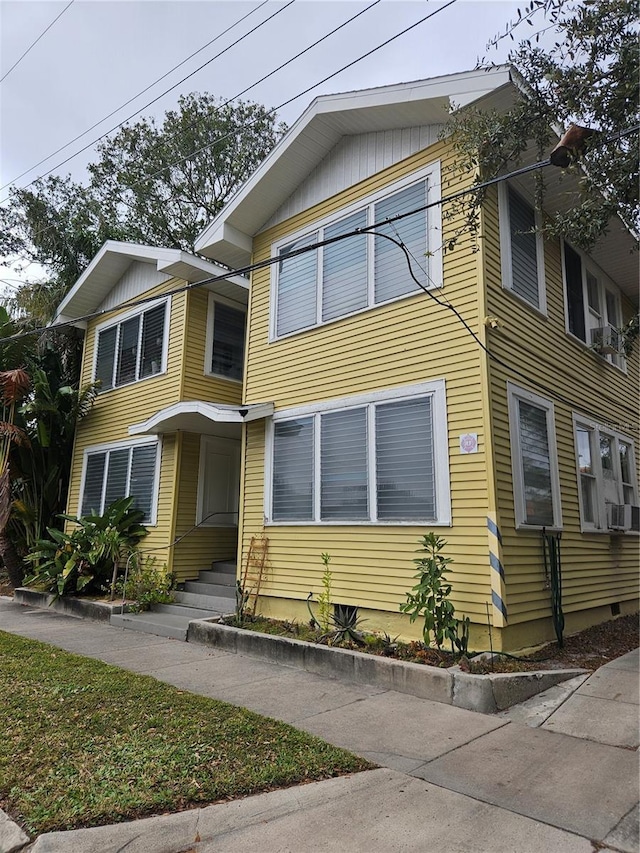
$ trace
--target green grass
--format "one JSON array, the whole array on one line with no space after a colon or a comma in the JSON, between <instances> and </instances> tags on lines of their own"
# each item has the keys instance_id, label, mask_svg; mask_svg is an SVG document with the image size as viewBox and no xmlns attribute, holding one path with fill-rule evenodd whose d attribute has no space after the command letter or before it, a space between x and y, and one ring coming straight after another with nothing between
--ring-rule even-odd
<instances>
[{"instance_id":1,"label":"green grass","mask_svg":"<svg viewBox=\"0 0 640 853\"><path fill-rule=\"evenodd\" d=\"M34 641L0 632L0 691L4 732L0 738L0 804L32 834L109 823L161 812L172 811L370 768L371 764L287 725L228 704L184 692L145 676L138 675Z\"/></svg>"}]
</instances>

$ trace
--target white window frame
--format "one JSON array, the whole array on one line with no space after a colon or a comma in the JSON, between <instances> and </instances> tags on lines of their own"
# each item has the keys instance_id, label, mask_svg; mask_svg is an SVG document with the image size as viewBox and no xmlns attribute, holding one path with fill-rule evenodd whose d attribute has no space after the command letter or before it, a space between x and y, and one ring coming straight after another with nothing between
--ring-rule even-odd
<instances>
[{"instance_id":1,"label":"white window frame","mask_svg":"<svg viewBox=\"0 0 640 853\"><path fill-rule=\"evenodd\" d=\"M513 489L516 529L531 530L562 530L562 514L554 407L553 402L515 384L507 382ZM544 410L546 414L547 435L549 446L551 490L552 495L553 525L544 526L527 522L524 489L524 481L519 423L519 401L525 402Z\"/></svg>"},{"instance_id":2,"label":"white window frame","mask_svg":"<svg viewBox=\"0 0 640 853\"><path fill-rule=\"evenodd\" d=\"M625 504L622 478L620 466L618 443L621 441L631 448L630 467L633 480L630 484L634 490L633 505L638 505L638 487L636 471L635 443L632 438L616 430L574 412L572 418L580 517L581 532L607 534L611 532L607 525L606 500L605 502L603 475L599 447L600 435L604 434L614 440L614 452L613 457L616 476L616 482L622 490L619 503ZM595 449L592 453L592 462L593 474L596 483L594 507L596 519L593 523L585 520L582 494L578 447L576 436L578 427L593 433Z\"/></svg>"},{"instance_id":3,"label":"white window frame","mask_svg":"<svg viewBox=\"0 0 640 853\"><path fill-rule=\"evenodd\" d=\"M606 301L607 293L614 296L619 323L622 326L622 307L620 290L606 274L584 252L569 244L570 248L578 255L581 261L583 307L586 341L571 331L569 323L569 310L568 287L566 272L565 249L567 241L561 240L561 257L564 307L565 313L565 331L569 337L608 363L625 373L627 372L626 360L623 354L614 355L597 353L592 347L589 339L590 335L587 281L587 273L591 273L596 278L598 283L603 325L611 325L619 329L619 325L610 323Z\"/></svg>"},{"instance_id":4,"label":"white window frame","mask_svg":"<svg viewBox=\"0 0 640 853\"><path fill-rule=\"evenodd\" d=\"M94 382L96 378L100 333L114 327L117 329L112 377L113 383L111 387L100 391L101 394L127 387L165 374L167 370L170 315L171 297L162 297L131 310L103 323L96 327L94 341L92 376ZM133 318L143 314L163 304L165 305L165 312L163 334L163 341L160 370L147 376L137 378L125 383L115 384L120 337L122 324ZM140 360L142 356L142 338L143 322L139 322L138 343L136 374L140 369Z\"/></svg>"},{"instance_id":5,"label":"white window frame","mask_svg":"<svg viewBox=\"0 0 640 853\"><path fill-rule=\"evenodd\" d=\"M427 257L416 260L425 267L429 289L442 287L443 282L442 259L442 228L440 207L437 203L441 197L441 164L438 160L398 181L343 208L330 216L317 220L313 224L291 233L272 244L271 255L277 258L282 248L317 232L363 210L368 209L367 221L369 226L373 224L373 209L375 204L413 185L426 180L429 203L433 205L424 211L426 220L426 245L428 252ZM422 291L417 290L379 302L375 302L374 252L369 249L367 274L368 284L368 305L323 321L321 316L322 288L318 286L316 313L316 322L281 335L277 335L278 289L278 263L271 265L270 310L269 341L274 342L351 317L384 305L419 295ZM319 253L318 268L322 262L322 247L315 250ZM375 237L369 236L369 240L372 245Z\"/></svg>"},{"instance_id":6,"label":"white window frame","mask_svg":"<svg viewBox=\"0 0 640 853\"><path fill-rule=\"evenodd\" d=\"M547 316L547 306L545 276L544 241L540 230L541 224L541 218L539 213L523 194L517 188L502 181L498 186L499 221L502 287L509 292L522 303L545 317ZM509 188L518 195L533 211L536 230L535 236L536 244L536 258L538 293L539 306L534 304L514 290L513 283L512 253L509 196Z\"/></svg>"},{"instance_id":7,"label":"white window frame","mask_svg":"<svg viewBox=\"0 0 640 853\"><path fill-rule=\"evenodd\" d=\"M83 462L79 495L77 515L81 516L88 460L89 456L110 451L129 449L141 446L150 445L156 445L156 454L154 478L151 505L151 520L143 522L145 526L157 526L157 512L159 492L160 470L162 445L159 437L150 437L146 436L140 438L94 445L85 448L83 454ZM103 480L101 504L104 503L106 484L106 478L103 474Z\"/></svg>"},{"instance_id":8,"label":"white window frame","mask_svg":"<svg viewBox=\"0 0 640 853\"><path fill-rule=\"evenodd\" d=\"M241 386L244 380L232 378L212 371L211 367L213 355L215 310L216 302L240 312L245 314L245 339L243 348L242 369L243 378L246 367L246 356L247 336L248 326L246 325L247 319L247 306L226 297L215 294L210 292L208 297L207 320L205 346L204 369L204 374L213 378L221 379Z\"/></svg>"},{"instance_id":9,"label":"white window frame","mask_svg":"<svg viewBox=\"0 0 640 853\"><path fill-rule=\"evenodd\" d=\"M265 453L265 491L264 496L265 524L275 526L451 526L451 508L448 431L447 424L445 379L439 379L423 383L366 394L353 395L280 411L267 421ZM365 407L384 402L401 402L430 397L432 405L433 438L435 475L434 482L437 519L383 520L372 518L362 520L321 520L320 515L320 476L314 477L314 518L308 520L274 521L272 504L273 484L274 424L280 421L312 416L318 417L324 413ZM375 441L369 440L367 468L369 488L375 490L374 473L376 469L375 454ZM316 427L314 441L314 470L319 469L321 431ZM370 514L374 512L373 501L370 501ZM369 416L368 429L371 434L371 417Z\"/></svg>"},{"instance_id":10,"label":"white window frame","mask_svg":"<svg viewBox=\"0 0 640 853\"><path fill-rule=\"evenodd\" d=\"M240 472L240 463L239 452L240 440L226 438L215 436L201 435L200 445L196 516L196 522L198 526L219 528L238 527L239 507ZM205 519L204 514L205 482L207 463L207 454L209 450L224 447L230 448L233 444L234 453L238 450L237 488L233 496L233 506L226 515L234 515L236 520L221 520L217 518Z\"/></svg>"}]
</instances>

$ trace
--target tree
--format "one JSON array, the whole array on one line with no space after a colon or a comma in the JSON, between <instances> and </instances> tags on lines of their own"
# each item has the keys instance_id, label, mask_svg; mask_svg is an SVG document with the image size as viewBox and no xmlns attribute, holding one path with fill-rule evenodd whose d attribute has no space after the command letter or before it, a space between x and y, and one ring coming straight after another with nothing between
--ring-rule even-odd
<instances>
[{"instance_id":1,"label":"tree","mask_svg":"<svg viewBox=\"0 0 640 853\"><path fill-rule=\"evenodd\" d=\"M527 149L534 144L540 159L548 157L557 140L552 129L574 123L594 130L582 152L574 152L572 169L578 173L582 199L571 211L547 218L543 229L550 236L565 236L578 246L588 251L606 230L612 216L617 215L637 231L640 225L638 201L639 172L638 159L639 70L637 7L635 0L592 0L588 3L569 4L561 0L532 0L516 23L507 28L506 35L513 36L513 30L525 20L531 24L542 16L555 30L557 38L552 47L543 49L537 37L523 41L509 54L509 61L521 78L527 93L511 108L503 112L468 109L455 114L450 125L465 171L475 171L477 184L516 166ZM477 215L482 199L481 193L458 204L464 208L466 227L477 228ZM541 206L544 195L544 174L538 174L538 202Z\"/></svg>"},{"instance_id":2,"label":"tree","mask_svg":"<svg viewBox=\"0 0 640 853\"><path fill-rule=\"evenodd\" d=\"M12 264L18 259L43 265L49 274L45 284L32 284L20 289L9 303L13 312L45 323L105 240L114 239L192 250L197 236L241 184L269 152L285 129L265 107L251 102L220 103L207 93L181 96L177 110L168 111L160 127L153 119L142 118L98 144L96 161L88 166L90 181L86 186L65 177L51 176L37 182L30 188L11 190L10 204L0 209L0 253Z\"/></svg>"}]
</instances>

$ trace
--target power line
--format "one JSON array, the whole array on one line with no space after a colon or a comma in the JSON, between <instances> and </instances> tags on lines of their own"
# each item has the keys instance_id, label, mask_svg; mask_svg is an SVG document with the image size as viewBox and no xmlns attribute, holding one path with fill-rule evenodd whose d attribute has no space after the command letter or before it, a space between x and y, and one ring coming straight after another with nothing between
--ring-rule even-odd
<instances>
[{"instance_id":1,"label":"power line","mask_svg":"<svg viewBox=\"0 0 640 853\"><path fill-rule=\"evenodd\" d=\"M67 10L72 5L75 0L71 0L56 17L35 40L31 44L5 74L0 79L1 84L8 76L35 46Z\"/></svg>"},{"instance_id":2,"label":"power line","mask_svg":"<svg viewBox=\"0 0 640 853\"><path fill-rule=\"evenodd\" d=\"M152 105L203 69L271 20L284 11L296 1L289 0L284 5L277 9L274 13L247 32L172 86L167 89L142 107L86 145L41 175L19 189L23 190L54 172L101 140L121 127L145 109ZM8 200L10 196L0 201L0 205Z\"/></svg>"},{"instance_id":3,"label":"power line","mask_svg":"<svg viewBox=\"0 0 640 853\"><path fill-rule=\"evenodd\" d=\"M84 131L51 153L4 185L0 187L0 192L30 172L68 147L133 102L190 60L217 41L269 2L271 0L264 0L258 6L252 9L212 39L172 68L104 117L100 119ZM27 184L22 190L31 184Z\"/></svg>"}]
</instances>

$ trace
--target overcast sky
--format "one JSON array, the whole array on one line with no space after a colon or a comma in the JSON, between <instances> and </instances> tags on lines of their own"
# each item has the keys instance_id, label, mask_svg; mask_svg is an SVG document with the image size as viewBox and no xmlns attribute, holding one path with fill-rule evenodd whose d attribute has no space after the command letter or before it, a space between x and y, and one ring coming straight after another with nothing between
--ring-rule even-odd
<instances>
[{"instance_id":1,"label":"overcast sky","mask_svg":"<svg viewBox=\"0 0 640 853\"><path fill-rule=\"evenodd\" d=\"M0 77L7 76L0 84L0 184L24 185L53 168L136 111L281 8L281 12L141 114L160 116L175 105L179 94L205 90L227 100L372 2L296 0L286 8L286 0L270 0L265 4L235 0L75 0L65 9L69 0L0 0ZM291 125L316 95L418 79L472 69L491 38L502 31L523 4L504 0L459 0L390 44L280 110L279 117ZM242 97L274 108L445 4L427 0L382 0L354 22ZM252 14L184 65L69 147L32 170L33 166L117 108L252 10ZM83 181L93 152L89 150L53 171ZM488 56L502 62L512 42L505 38ZM11 71L13 65L63 9L63 14Z\"/></svg>"}]
</instances>

